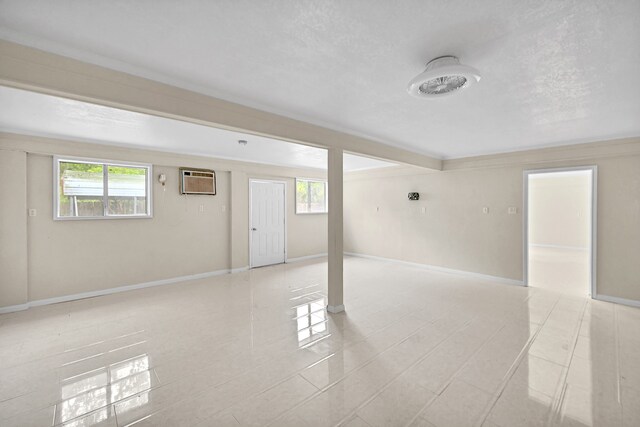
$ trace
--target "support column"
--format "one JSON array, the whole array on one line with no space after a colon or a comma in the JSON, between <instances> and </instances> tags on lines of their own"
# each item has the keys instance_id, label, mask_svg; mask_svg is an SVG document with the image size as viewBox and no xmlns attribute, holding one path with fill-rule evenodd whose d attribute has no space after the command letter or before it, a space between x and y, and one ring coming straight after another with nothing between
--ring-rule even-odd
<instances>
[{"instance_id":1,"label":"support column","mask_svg":"<svg viewBox=\"0 0 640 427\"><path fill-rule=\"evenodd\" d=\"M248 178L246 172L236 171L230 171L230 203L231 207L230 212L230 268L232 273L247 270L249 267L249 257L248 230L249 226L248 211Z\"/></svg>"},{"instance_id":2,"label":"support column","mask_svg":"<svg viewBox=\"0 0 640 427\"><path fill-rule=\"evenodd\" d=\"M343 150L338 148L330 148L328 151L328 303L327 310L332 313L338 313L345 310L343 299Z\"/></svg>"}]
</instances>

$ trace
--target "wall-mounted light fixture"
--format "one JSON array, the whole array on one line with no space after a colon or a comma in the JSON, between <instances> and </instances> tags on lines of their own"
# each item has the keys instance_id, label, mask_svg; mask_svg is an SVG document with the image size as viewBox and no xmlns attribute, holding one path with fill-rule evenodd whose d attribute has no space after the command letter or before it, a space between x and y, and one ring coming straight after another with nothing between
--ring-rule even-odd
<instances>
[{"instance_id":1,"label":"wall-mounted light fixture","mask_svg":"<svg viewBox=\"0 0 640 427\"><path fill-rule=\"evenodd\" d=\"M412 201L420 200L419 199L420 196L418 192L409 192L408 195L408 199Z\"/></svg>"},{"instance_id":2,"label":"wall-mounted light fixture","mask_svg":"<svg viewBox=\"0 0 640 427\"><path fill-rule=\"evenodd\" d=\"M159 174L158 178L158 182L162 184L163 188L165 186L166 182L167 179L166 174Z\"/></svg>"}]
</instances>

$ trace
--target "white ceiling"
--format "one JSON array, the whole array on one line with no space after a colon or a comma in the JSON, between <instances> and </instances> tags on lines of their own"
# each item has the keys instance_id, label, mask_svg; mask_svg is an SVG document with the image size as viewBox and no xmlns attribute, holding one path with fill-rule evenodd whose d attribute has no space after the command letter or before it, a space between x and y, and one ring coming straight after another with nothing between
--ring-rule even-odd
<instances>
[{"instance_id":1,"label":"white ceiling","mask_svg":"<svg viewBox=\"0 0 640 427\"><path fill-rule=\"evenodd\" d=\"M323 149L179 121L36 93L0 86L0 131L10 132L91 142L221 158L292 167L327 169L327 151ZM349 154L345 154L343 167L346 172L394 166L394 163ZM237 143L241 139L248 141L246 147Z\"/></svg>"},{"instance_id":2,"label":"white ceiling","mask_svg":"<svg viewBox=\"0 0 640 427\"><path fill-rule=\"evenodd\" d=\"M251 1L247 0L185 1L154 0L87 2L72 1L0 0L0 38L7 39L300 119L371 138L418 152L448 158L640 135L640 48L640 0L451 0ZM406 83L423 69L426 61L444 54L458 55L462 62L478 68L484 76L479 85L450 98L432 100L414 99L405 92Z\"/></svg>"}]
</instances>

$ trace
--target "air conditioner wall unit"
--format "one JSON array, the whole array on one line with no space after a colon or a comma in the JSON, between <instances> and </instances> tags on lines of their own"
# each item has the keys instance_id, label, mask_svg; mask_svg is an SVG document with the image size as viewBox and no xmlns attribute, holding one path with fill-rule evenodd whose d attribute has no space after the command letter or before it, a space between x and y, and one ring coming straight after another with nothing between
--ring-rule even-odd
<instances>
[{"instance_id":1,"label":"air conditioner wall unit","mask_svg":"<svg viewBox=\"0 0 640 427\"><path fill-rule=\"evenodd\" d=\"M180 168L180 194L187 194L216 195L216 188L215 171L204 169Z\"/></svg>"}]
</instances>

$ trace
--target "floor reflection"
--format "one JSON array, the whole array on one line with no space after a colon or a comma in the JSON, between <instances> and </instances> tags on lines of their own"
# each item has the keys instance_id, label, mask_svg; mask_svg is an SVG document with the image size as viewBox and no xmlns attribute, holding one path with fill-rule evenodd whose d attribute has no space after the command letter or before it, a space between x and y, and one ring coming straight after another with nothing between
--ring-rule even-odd
<instances>
[{"instance_id":1,"label":"floor reflection","mask_svg":"<svg viewBox=\"0 0 640 427\"><path fill-rule=\"evenodd\" d=\"M137 398L129 400L123 407L119 407L119 411L132 409L148 403L148 393L143 393L152 387L152 377L149 368L149 359L147 353L130 359L125 360L64 380L61 389L61 396L63 400L56 408L56 423L66 422L88 414L83 418L64 424L70 427L86 426L99 423L114 415L110 405L123 399L141 393Z\"/></svg>"},{"instance_id":2,"label":"floor reflection","mask_svg":"<svg viewBox=\"0 0 640 427\"><path fill-rule=\"evenodd\" d=\"M445 426L462 425L519 426L523 425L586 426L639 426L640 383L639 354L640 313L639 309L573 297L544 290L484 282L426 271L417 276L415 269L399 265L390 270L385 262L346 258L345 262L359 280L351 280L349 314L334 315L326 313L326 287L315 284L326 276L326 262L279 266L250 273L254 275L246 284L242 275L219 276L216 287L202 282L129 294L116 302L106 299L83 300L67 306L53 305L46 311L21 312L14 317L0 318L1 341L16 340L9 348L0 348L4 374L0 376L0 427L68 425L75 426L156 425L191 426L197 414L201 425L232 425L235 414L248 425L297 426L305 424L345 425L358 418L370 425L416 424ZM123 318L113 324L94 326L99 316ZM51 322L60 322L58 336L51 337Z\"/></svg>"},{"instance_id":3,"label":"floor reflection","mask_svg":"<svg viewBox=\"0 0 640 427\"><path fill-rule=\"evenodd\" d=\"M295 313L295 320L297 324L297 335L299 346L302 348L308 347L330 336L328 328L328 322L326 310L325 298L321 298L294 307Z\"/></svg>"},{"instance_id":4,"label":"floor reflection","mask_svg":"<svg viewBox=\"0 0 640 427\"><path fill-rule=\"evenodd\" d=\"M529 286L542 288L575 296L581 297L588 296L590 292L590 251L586 248L560 248L529 245L529 261L528 280Z\"/></svg>"}]
</instances>

